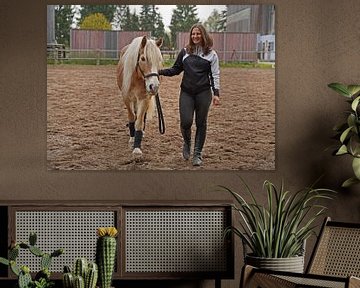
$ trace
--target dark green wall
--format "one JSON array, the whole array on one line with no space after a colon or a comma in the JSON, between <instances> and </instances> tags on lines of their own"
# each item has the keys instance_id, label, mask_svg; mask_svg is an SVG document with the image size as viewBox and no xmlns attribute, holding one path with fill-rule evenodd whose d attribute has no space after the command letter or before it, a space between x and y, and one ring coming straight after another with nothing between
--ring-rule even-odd
<instances>
[{"instance_id":1,"label":"dark green wall","mask_svg":"<svg viewBox=\"0 0 360 288\"><path fill-rule=\"evenodd\" d=\"M339 190L338 199L331 203L328 214L337 220L360 221L360 186L347 190L340 189L340 184L351 172L349 159L332 157L326 149L331 143L332 128L342 117L346 106L343 98L326 88L329 82L360 83L360 2L356 0L300 0L276 0L271 1L229 1L222 4L254 4L263 3L276 4L276 170L268 172L259 171L217 172L126 172L92 171L74 172L46 171L46 53L45 49L46 35L46 4L59 4L52 1L0 1L0 200L50 200L54 199L77 200L214 200L229 198L225 195L203 189L208 184L224 184L235 189L239 183L237 176L241 175L264 201L262 183L265 178L279 184L283 179L287 188L295 190L310 184L322 174L321 186ZM226 281L226 287L237 287L238 273L236 281ZM220 4L205 1L198 4ZM157 4L143 0L141 4ZM236 264L239 271L241 263L240 258Z\"/></svg>"}]
</instances>

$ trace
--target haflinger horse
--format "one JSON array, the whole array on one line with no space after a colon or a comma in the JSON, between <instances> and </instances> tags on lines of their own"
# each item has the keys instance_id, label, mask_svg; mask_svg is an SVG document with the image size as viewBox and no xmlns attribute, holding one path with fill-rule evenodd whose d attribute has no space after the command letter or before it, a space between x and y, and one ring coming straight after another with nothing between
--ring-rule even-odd
<instances>
[{"instance_id":1,"label":"haflinger horse","mask_svg":"<svg viewBox=\"0 0 360 288\"><path fill-rule=\"evenodd\" d=\"M129 143L133 145L133 155L142 155L141 146L145 121L145 115L151 117L155 110L155 96L158 91L160 85L158 72L161 68L163 59L160 50L163 41L161 37L157 41L143 37L134 38L131 43L123 48L120 52L120 58L117 69L117 83L121 92L128 114L128 124L130 135Z\"/></svg>"}]
</instances>

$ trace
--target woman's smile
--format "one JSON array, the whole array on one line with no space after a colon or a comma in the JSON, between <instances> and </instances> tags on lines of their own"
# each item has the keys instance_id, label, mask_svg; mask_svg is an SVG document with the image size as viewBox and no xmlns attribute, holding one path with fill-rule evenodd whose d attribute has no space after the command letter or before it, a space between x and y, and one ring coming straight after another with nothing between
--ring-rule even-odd
<instances>
[{"instance_id":1,"label":"woman's smile","mask_svg":"<svg viewBox=\"0 0 360 288\"><path fill-rule=\"evenodd\" d=\"M202 39L202 35L200 29L196 28L195 27L192 31L191 36L191 38L194 44L201 44Z\"/></svg>"}]
</instances>

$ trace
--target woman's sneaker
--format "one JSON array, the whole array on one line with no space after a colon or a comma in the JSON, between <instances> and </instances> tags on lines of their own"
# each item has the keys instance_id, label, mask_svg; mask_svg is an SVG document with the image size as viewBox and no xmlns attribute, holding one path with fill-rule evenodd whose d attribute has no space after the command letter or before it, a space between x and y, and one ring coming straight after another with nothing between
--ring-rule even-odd
<instances>
[{"instance_id":1,"label":"woman's sneaker","mask_svg":"<svg viewBox=\"0 0 360 288\"><path fill-rule=\"evenodd\" d=\"M189 160L190 156L190 145L188 145L188 144L184 142L183 147L183 152L182 150L183 157L185 160Z\"/></svg>"},{"instance_id":2,"label":"woman's sneaker","mask_svg":"<svg viewBox=\"0 0 360 288\"><path fill-rule=\"evenodd\" d=\"M194 155L192 165L195 166L201 166L202 164L202 159L201 155Z\"/></svg>"}]
</instances>

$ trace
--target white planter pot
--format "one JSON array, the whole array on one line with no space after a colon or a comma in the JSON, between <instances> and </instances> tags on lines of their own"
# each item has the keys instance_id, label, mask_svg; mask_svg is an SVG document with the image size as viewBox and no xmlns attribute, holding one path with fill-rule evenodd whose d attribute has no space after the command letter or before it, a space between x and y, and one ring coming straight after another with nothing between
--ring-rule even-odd
<instances>
[{"instance_id":1,"label":"white planter pot","mask_svg":"<svg viewBox=\"0 0 360 288\"><path fill-rule=\"evenodd\" d=\"M303 273L304 271L304 256L298 256L286 258L269 258L255 257L250 255L246 255L245 258L245 263L252 266L260 268L273 270L277 271L281 271L294 272Z\"/></svg>"}]
</instances>

